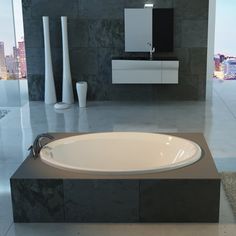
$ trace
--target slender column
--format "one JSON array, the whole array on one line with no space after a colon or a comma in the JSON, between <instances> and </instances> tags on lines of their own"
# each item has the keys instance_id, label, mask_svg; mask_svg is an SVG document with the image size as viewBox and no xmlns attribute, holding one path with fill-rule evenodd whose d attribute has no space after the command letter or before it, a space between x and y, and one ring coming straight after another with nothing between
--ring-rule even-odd
<instances>
[{"instance_id":1,"label":"slender column","mask_svg":"<svg viewBox=\"0 0 236 236\"><path fill-rule=\"evenodd\" d=\"M45 104L55 104L57 100L56 98L56 94L54 80L52 64L51 53L50 41L49 26L49 18L48 16L44 16L42 17L43 21L43 24L44 40L45 61L45 89L44 98Z\"/></svg>"},{"instance_id":2,"label":"slender column","mask_svg":"<svg viewBox=\"0 0 236 236\"><path fill-rule=\"evenodd\" d=\"M62 101L64 103L70 104L74 103L74 97L73 92L71 75L70 64L69 54L68 43L67 21L67 17L65 16L61 16L62 35L63 57L63 82Z\"/></svg>"}]
</instances>

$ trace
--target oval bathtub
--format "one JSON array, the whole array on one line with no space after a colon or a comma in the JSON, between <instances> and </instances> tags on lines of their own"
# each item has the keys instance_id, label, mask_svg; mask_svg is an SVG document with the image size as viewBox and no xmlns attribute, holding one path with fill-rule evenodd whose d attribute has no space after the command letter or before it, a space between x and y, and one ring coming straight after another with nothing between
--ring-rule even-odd
<instances>
[{"instance_id":1,"label":"oval bathtub","mask_svg":"<svg viewBox=\"0 0 236 236\"><path fill-rule=\"evenodd\" d=\"M40 153L41 160L47 164L58 168L73 171L94 174L137 174L158 172L162 171L175 169L189 165L200 159L201 155L201 148L195 143L189 140L173 136L160 134L127 132L111 132L109 133L96 133L79 135L57 140L50 143L43 147Z\"/></svg>"}]
</instances>

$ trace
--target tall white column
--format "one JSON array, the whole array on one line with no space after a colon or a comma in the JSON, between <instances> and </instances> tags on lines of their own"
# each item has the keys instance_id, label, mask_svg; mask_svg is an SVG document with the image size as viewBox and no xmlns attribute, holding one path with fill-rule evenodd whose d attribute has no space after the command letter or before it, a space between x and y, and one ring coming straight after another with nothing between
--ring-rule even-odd
<instances>
[{"instance_id":1,"label":"tall white column","mask_svg":"<svg viewBox=\"0 0 236 236\"><path fill-rule=\"evenodd\" d=\"M47 16L43 16L43 23L44 41L45 61L45 91L44 96L45 104L55 104L57 99L56 98L55 86L54 81L53 71L52 67L51 50L50 43L49 24L49 17Z\"/></svg>"},{"instance_id":2,"label":"tall white column","mask_svg":"<svg viewBox=\"0 0 236 236\"><path fill-rule=\"evenodd\" d=\"M61 16L62 35L63 53L63 82L62 101L64 103L70 104L74 103L74 97L73 92L71 75L70 64L69 54L68 43L68 38L67 21L67 17L65 16Z\"/></svg>"}]
</instances>

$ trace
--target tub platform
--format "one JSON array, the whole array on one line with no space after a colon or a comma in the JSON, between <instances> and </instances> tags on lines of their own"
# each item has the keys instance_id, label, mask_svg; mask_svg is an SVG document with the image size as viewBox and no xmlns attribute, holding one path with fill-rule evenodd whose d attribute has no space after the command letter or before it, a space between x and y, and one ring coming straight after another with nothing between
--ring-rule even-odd
<instances>
[{"instance_id":1,"label":"tub platform","mask_svg":"<svg viewBox=\"0 0 236 236\"><path fill-rule=\"evenodd\" d=\"M197 143L202 149L202 158L197 162L188 166L174 170L149 174L121 175L95 175L78 173L57 169L42 162L39 158L34 160L28 156L12 176L10 180L11 184L11 188L14 222L111 222L115 223L142 222L219 222L220 184L220 177L215 166L214 162L206 142L202 134L198 133L167 133L170 135L176 136L191 140ZM63 138L74 135L78 135L78 133L69 134L61 133L52 134L57 139Z\"/></svg>"}]
</instances>

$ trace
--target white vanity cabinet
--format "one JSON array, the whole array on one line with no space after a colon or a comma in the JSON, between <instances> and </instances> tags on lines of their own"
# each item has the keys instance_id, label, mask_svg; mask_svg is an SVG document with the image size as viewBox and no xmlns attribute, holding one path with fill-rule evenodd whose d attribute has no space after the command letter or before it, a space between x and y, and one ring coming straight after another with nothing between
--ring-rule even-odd
<instances>
[{"instance_id":1,"label":"white vanity cabinet","mask_svg":"<svg viewBox=\"0 0 236 236\"><path fill-rule=\"evenodd\" d=\"M162 61L162 83L167 84L177 84L178 82L178 77L179 61Z\"/></svg>"},{"instance_id":2,"label":"white vanity cabinet","mask_svg":"<svg viewBox=\"0 0 236 236\"><path fill-rule=\"evenodd\" d=\"M175 60L175 61L169 61L152 60L154 61L148 60L112 60L112 83L115 84L178 84L178 75L179 61Z\"/></svg>"}]
</instances>

